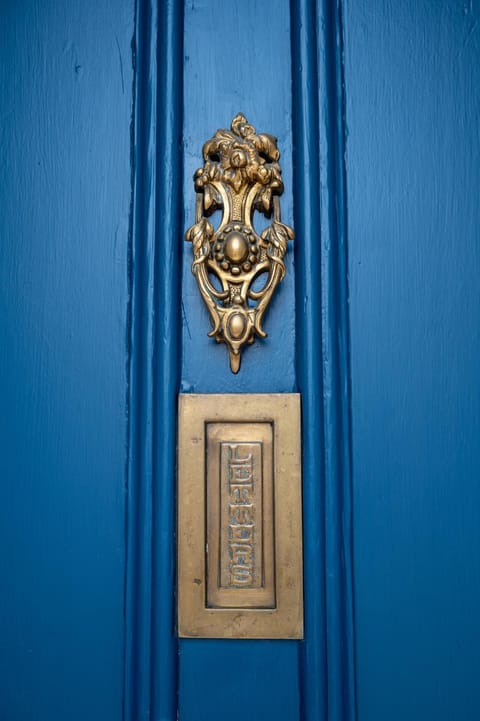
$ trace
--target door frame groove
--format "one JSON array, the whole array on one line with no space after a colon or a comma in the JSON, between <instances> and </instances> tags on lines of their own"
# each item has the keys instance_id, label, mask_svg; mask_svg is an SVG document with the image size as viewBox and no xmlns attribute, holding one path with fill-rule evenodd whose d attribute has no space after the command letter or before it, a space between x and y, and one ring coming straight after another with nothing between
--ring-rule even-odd
<instances>
[{"instance_id":1,"label":"door frame groove","mask_svg":"<svg viewBox=\"0 0 480 721\"><path fill-rule=\"evenodd\" d=\"M292 95L295 193L295 225L299 241L296 245L297 377L303 401L302 437L303 441L304 524L305 641L302 645L300 671L302 708L300 717L305 721L356 721L354 648L352 518L349 341L345 153L345 128L342 7L340 1L320 0L291 0L292 52Z\"/></svg>"}]
</instances>

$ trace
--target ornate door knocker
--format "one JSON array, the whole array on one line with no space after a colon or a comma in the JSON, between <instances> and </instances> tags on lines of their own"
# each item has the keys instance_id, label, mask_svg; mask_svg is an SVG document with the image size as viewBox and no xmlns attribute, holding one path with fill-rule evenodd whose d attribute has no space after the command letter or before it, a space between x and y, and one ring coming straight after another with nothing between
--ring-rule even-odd
<instances>
[{"instance_id":1,"label":"ornate door knocker","mask_svg":"<svg viewBox=\"0 0 480 721\"><path fill-rule=\"evenodd\" d=\"M194 181L197 194L195 224L186 231L185 238L193 244L194 260L192 266L201 294L210 314L213 327L208 335L227 345L232 373L237 373L240 367L241 351L245 344L252 344L257 334L262 338L267 335L262 326L262 319L277 286L285 275L284 257L288 241L294 238L293 228L281 222L279 196L284 192L276 137L263 133L258 134L242 114L237 114L232 121L230 130L220 128L203 147L204 165L195 172ZM253 225L254 209L274 220L258 235ZM221 223L216 231L208 218L217 208L222 211ZM259 282L259 276L265 276L265 283ZM213 278L218 280L216 288Z\"/></svg>"}]
</instances>

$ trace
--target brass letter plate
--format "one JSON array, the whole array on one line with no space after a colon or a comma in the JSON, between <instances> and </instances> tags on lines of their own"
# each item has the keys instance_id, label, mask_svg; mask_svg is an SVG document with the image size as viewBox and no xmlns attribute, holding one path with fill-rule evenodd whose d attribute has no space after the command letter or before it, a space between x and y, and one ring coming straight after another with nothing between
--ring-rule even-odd
<instances>
[{"instance_id":1,"label":"brass letter plate","mask_svg":"<svg viewBox=\"0 0 480 721\"><path fill-rule=\"evenodd\" d=\"M178 624L180 637L253 638L303 638L300 403L299 394L263 394L205 395L185 394L179 396L178 499Z\"/></svg>"}]
</instances>

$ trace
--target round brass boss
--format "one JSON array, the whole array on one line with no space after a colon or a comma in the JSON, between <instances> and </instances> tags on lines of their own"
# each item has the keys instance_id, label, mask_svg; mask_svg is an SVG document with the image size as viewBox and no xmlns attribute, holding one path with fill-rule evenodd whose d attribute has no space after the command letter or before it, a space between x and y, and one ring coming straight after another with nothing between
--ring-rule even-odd
<instances>
[{"instance_id":1,"label":"round brass boss","mask_svg":"<svg viewBox=\"0 0 480 721\"><path fill-rule=\"evenodd\" d=\"M225 241L224 250L225 257L233 263L241 263L248 257L249 251L249 247L246 239L244 235L237 231L233 231L228 234Z\"/></svg>"}]
</instances>

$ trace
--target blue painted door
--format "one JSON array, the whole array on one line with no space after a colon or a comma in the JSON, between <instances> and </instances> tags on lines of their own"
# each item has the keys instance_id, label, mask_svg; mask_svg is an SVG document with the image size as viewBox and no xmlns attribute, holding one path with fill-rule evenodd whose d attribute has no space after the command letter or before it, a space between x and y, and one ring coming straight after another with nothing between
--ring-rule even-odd
<instances>
[{"instance_id":1,"label":"blue painted door","mask_svg":"<svg viewBox=\"0 0 480 721\"><path fill-rule=\"evenodd\" d=\"M480 8L478 0L406 0L400 3L377 0L208 0L201 2L106 0L60 4L2 2L0 285L1 480L0 529L0 721L77 721L175 721L280 721L473 721L480 717L480 484L480 208ZM175 628L175 488L176 400L178 392L302 392L305 613L305 641L177 640ZM201 164L201 145L219 127L224 127L242 110L259 131L277 135L285 184L282 215L297 233L287 256L287 274L265 319L269 337L246 350L238 376L230 374L224 348L206 337L209 322L190 271L191 251L182 234L194 217L193 171Z\"/></svg>"}]
</instances>

